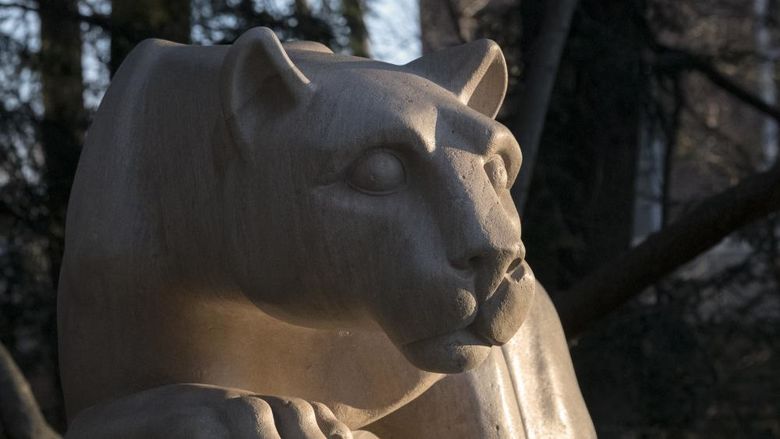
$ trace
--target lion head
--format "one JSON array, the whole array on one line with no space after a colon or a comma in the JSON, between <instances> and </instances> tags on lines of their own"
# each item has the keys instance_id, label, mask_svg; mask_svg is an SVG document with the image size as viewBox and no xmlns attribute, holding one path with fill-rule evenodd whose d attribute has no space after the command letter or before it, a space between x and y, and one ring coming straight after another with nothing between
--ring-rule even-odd
<instances>
[{"instance_id":1,"label":"lion head","mask_svg":"<svg viewBox=\"0 0 780 439\"><path fill-rule=\"evenodd\" d=\"M496 43L484 40L424 57L402 67L318 50L284 50L270 30L255 29L242 36L231 48L222 68L222 106L239 158L228 164L224 185L226 245L237 250L232 265L241 288L259 307L282 319L306 325L355 325L376 322L410 361L424 370L452 373L470 369L486 356L489 346L506 343L522 323L533 289L524 256L519 219L509 192L521 165L521 151L510 131L493 119L503 99L507 81L504 59Z\"/></svg>"}]
</instances>

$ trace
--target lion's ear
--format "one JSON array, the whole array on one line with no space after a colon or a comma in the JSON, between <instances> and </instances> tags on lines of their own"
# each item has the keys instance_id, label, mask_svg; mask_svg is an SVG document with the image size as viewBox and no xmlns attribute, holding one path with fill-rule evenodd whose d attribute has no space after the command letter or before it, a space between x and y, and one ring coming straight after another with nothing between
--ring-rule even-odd
<instances>
[{"instance_id":1,"label":"lion's ear","mask_svg":"<svg viewBox=\"0 0 780 439\"><path fill-rule=\"evenodd\" d=\"M306 100L312 92L311 83L290 59L273 31L264 27L256 27L242 34L230 48L223 62L220 79L221 85L221 102L224 115L227 119L232 119L239 115L251 101L257 101L259 95L263 105L270 111L279 111ZM252 104L258 105L258 101Z\"/></svg>"},{"instance_id":2,"label":"lion's ear","mask_svg":"<svg viewBox=\"0 0 780 439\"><path fill-rule=\"evenodd\" d=\"M505 96L507 85L507 71L505 59L499 46L491 40L484 39L461 45L428 54L409 63L406 67L412 71L434 82L455 94L459 99L470 107L492 118L496 116Z\"/></svg>"}]
</instances>

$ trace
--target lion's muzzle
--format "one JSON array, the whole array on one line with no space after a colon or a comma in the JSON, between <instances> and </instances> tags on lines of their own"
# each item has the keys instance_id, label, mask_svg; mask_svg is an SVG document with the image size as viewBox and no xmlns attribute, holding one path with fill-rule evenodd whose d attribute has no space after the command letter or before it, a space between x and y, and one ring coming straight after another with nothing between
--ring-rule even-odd
<instances>
[{"instance_id":1,"label":"lion's muzzle","mask_svg":"<svg viewBox=\"0 0 780 439\"><path fill-rule=\"evenodd\" d=\"M493 345L501 345L509 341L520 327L525 319L533 298L535 287L535 277L526 262L522 262L511 271L507 273L495 292L488 297L480 306L476 318L470 327L474 332L485 339Z\"/></svg>"}]
</instances>

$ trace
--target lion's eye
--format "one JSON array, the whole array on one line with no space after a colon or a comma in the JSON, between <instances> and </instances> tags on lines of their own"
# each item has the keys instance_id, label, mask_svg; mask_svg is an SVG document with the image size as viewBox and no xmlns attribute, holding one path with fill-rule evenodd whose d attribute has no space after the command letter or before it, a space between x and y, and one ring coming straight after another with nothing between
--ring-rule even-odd
<instances>
[{"instance_id":1,"label":"lion's eye","mask_svg":"<svg viewBox=\"0 0 780 439\"><path fill-rule=\"evenodd\" d=\"M508 181L508 176L504 161L501 157L494 157L485 164L485 170L493 186L497 190L501 190L508 189L509 182Z\"/></svg>"},{"instance_id":2,"label":"lion's eye","mask_svg":"<svg viewBox=\"0 0 780 439\"><path fill-rule=\"evenodd\" d=\"M406 176L403 164L399 158L394 154L390 152L382 150L377 150L363 156L355 163L350 172L348 182L353 188L369 194L378 195L388 194L394 192L402 187L406 181Z\"/></svg>"}]
</instances>

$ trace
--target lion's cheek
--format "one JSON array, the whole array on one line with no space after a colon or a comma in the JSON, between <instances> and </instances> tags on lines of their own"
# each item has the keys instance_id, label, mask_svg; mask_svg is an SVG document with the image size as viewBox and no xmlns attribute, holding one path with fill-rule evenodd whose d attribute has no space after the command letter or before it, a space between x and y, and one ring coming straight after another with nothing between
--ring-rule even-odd
<instances>
[{"instance_id":1,"label":"lion's cheek","mask_svg":"<svg viewBox=\"0 0 780 439\"><path fill-rule=\"evenodd\" d=\"M465 328L472 324L477 314L479 304L473 293L454 282L437 282L423 283L416 288L383 289L381 296L371 305L373 318L380 324L393 342L400 346L416 341L454 332ZM390 285L388 281L382 285Z\"/></svg>"},{"instance_id":2,"label":"lion's cheek","mask_svg":"<svg viewBox=\"0 0 780 439\"><path fill-rule=\"evenodd\" d=\"M481 305L472 327L474 331L495 345L501 345L507 343L514 335L525 320L533 300L536 282L532 272L527 264L523 263L522 267L514 276L508 277L488 299Z\"/></svg>"}]
</instances>

